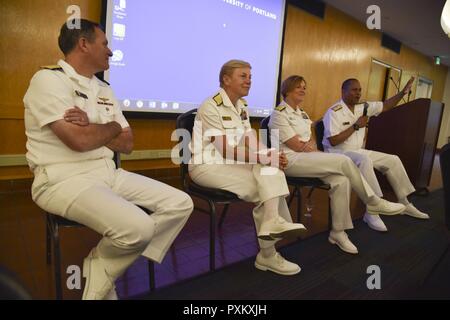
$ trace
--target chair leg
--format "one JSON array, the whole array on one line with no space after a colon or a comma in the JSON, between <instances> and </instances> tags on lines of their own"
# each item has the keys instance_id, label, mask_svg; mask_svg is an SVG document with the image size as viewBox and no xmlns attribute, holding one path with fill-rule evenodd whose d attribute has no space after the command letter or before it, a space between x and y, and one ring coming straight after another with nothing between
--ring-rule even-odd
<instances>
[{"instance_id":1,"label":"chair leg","mask_svg":"<svg viewBox=\"0 0 450 320\"><path fill-rule=\"evenodd\" d=\"M302 201L302 197L300 188L296 187L297 191L297 223L301 223L301 217Z\"/></svg>"},{"instance_id":2,"label":"chair leg","mask_svg":"<svg viewBox=\"0 0 450 320\"><path fill-rule=\"evenodd\" d=\"M149 285L150 291L154 291L155 289L155 274L154 263L152 260L148 260L148 264L149 280Z\"/></svg>"},{"instance_id":3,"label":"chair leg","mask_svg":"<svg viewBox=\"0 0 450 320\"><path fill-rule=\"evenodd\" d=\"M214 202L210 200L208 200L208 201L210 208L210 271L214 271L215 269L215 237L216 217L216 212Z\"/></svg>"},{"instance_id":4,"label":"chair leg","mask_svg":"<svg viewBox=\"0 0 450 320\"><path fill-rule=\"evenodd\" d=\"M56 298L58 300L62 300L62 293L61 272L61 267L60 250L59 229L58 225L56 223L54 226L52 237L53 235L53 241L54 263L54 270Z\"/></svg>"},{"instance_id":5,"label":"chair leg","mask_svg":"<svg viewBox=\"0 0 450 320\"><path fill-rule=\"evenodd\" d=\"M311 187L308 193L307 198L309 198L313 195L312 194L315 189L315 187Z\"/></svg>"},{"instance_id":6,"label":"chair leg","mask_svg":"<svg viewBox=\"0 0 450 320\"><path fill-rule=\"evenodd\" d=\"M51 239L52 232L48 215L47 213L46 218L46 259L47 265L50 265L51 263L52 258Z\"/></svg>"},{"instance_id":7,"label":"chair leg","mask_svg":"<svg viewBox=\"0 0 450 320\"><path fill-rule=\"evenodd\" d=\"M296 185L292 193L293 194L290 194L288 201L288 207L290 207L293 199L295 196L298 189L298 185L297 187Z\"/></svg>"},{"instance_id":8,"label":"chair leg","mask_svg":"<svg viewBox=\"0 0 450 320\"><path fill-rule=\"evenodd\" d=\"M219 227L221 227L225 219L229 206L228 202L227 205L226 203L223 209L222 214L219 221Z\"/></svg>"},{"instance_id":9,"label":"chair leg","mask_svg":"<svg viewBox=\"0 0 450 320\"><path fill-rule=\"evenodd\" d=\"M330 197L328 197L328 230L332 231L332 215L331 204Z\"/></svg>"}]
</instances>

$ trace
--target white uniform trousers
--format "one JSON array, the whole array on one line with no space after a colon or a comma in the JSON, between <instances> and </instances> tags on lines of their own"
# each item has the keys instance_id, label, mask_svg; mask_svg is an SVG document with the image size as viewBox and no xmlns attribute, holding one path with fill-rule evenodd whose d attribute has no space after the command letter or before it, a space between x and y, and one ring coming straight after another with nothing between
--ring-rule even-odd
<instances>
[{"instance_id":1,"label":"white uniform trousers","mask_svg":"<svg viewBox=\"0 0 450 320\"><path fill-rule=\"evenodd\" d=\"M402 163L398 156L370 150L362 149L354 151L342 151L341 153L349 157L359 168L362 174L374 191L379 197L383 196L381 189L375 174L374 169L379 171L386 176L398 199L403 199L416 190L411 183Z\"/></svg>"},{"instance_id":2,"label":"white uniform trousers","mask_svg":"<svg viewBox=\"0 0 450 320\"><path fill-rule=\"evenodd\" d=\"M330 185L329 193L332 216L332 226L333 230L340 231L353 228L350 210L350 206L351 188L353 188L363 202L368 203L375 194L363 177L356 166L351 159L343 155L320 152L312 152L308 153L300 152L293 155L289 154L289 165L285 172L286 176L303 177L312 177L319 178Z\"/></svg>"},{"instance_id":3,"label":"white uniform trousers","mask_svg":"<svg viewBox=\"0 0 450 320\"><path fill-rule=\"evenodd\" d=\"M116 169L109 166L104 166L87 173L71 177L60 183L46 186L45 191L41 192L36 202L41 208L54 214L60 215L89 227L103 236L97 247L97 252L100 258L104 260L108 274L115 278L121 275L141 254L159 263L161 262L172 243L185 224L193 209L192 199L184 192L155 180L120 169ZM57 205L64 203L76 186L85 189L76 196L64 213L63 205ZM150 216L136 205L141 206L151 211Z\"/></svg>"},{"instance_id":4,"label":"white uniform trousers","mask_svg":"<svg viewBox=\"0 0 450 320\"><path fill-rule=\"evenodd\" d=\"M278 211L279 215L287 221L292 223L292 219L285 198L290 193L283 172L277 169L272 171L276 174L261 175L261 169L276 169L274 168L265 168L258 164L203 164L190 167L190 177L198 184L202 186L226 190L235 193L240 199L257 204L253 211L253 216L257 234L263 221L264 211L264 202L271 199L279 197L279 202ZM258 240L260 248L268 248L274 245L278 240Z\"/></svg>"}]
</instances>

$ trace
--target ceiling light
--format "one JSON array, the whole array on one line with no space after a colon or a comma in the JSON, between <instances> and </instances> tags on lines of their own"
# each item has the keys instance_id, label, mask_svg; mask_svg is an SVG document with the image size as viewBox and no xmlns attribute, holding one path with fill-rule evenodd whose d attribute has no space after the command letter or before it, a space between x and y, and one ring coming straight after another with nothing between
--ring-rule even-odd
<instances>
[{"instance_id":1,"label":"ceiling light","mask_svg":"<svg viewBox=\"0 0 450 320\"><path fill-rule=\"evenodd\" d=\"M441 17L441 26L445 33L450 37L450 1L448 0L447 0L443 8L443 9Z\"/></svg>"}]
</instances>

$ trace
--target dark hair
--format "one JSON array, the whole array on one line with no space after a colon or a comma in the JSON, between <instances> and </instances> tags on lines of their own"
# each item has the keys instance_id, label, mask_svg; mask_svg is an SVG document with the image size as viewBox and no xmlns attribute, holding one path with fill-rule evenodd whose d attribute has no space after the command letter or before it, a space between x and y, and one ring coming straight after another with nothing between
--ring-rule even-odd
<instances>
[{"instance_id":1,"label":"dark hair","mask_svg":"<svg viewBox=\"0 0 450 320\"><path fill-rule=\"evenodd\" d=\"M283 99L285 99L288 93L295 89L295 88L303 82L306 84L306 79L305 81L304 77L297 75L292 75L283 81L281 85L281 94L283 97Z\"/></svg>"},{"instance_id":2,"label":"dark hair","mask_svg":"<svg viewBox=\"0 0 450 320\"><path fill-rule=\"evenodd\" d=\"M58 44L61 51L66 55L72 51L75 47L78 41L81 37L85 37L89 42L93 42L95 39L95 28L99 28L102 30L104 28L97 23L84 19L74 19L69 21L68 21L62 25L60 30L60 34L58 38ZM75 26L79 23L79 28L69 28L69 25Z\"/></svg>"},{"instance_id":3,"label":"dark hair","mask_svg":"<svg viewBox=\"0 0 450 320\"><path fill-rule=\"evenodd\" d=\"M354 81L358 81L358 79L354 78L350 78L348 79L347 79L342 83L341 90L346 90L350 84L350 83Z\"/></svg>"}]
</instances>

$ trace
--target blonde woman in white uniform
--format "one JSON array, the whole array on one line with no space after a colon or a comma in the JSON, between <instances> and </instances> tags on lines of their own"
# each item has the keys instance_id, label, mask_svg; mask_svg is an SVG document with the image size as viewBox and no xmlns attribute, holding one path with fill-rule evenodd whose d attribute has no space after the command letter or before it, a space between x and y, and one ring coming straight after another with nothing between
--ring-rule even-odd
<instances>
[{"instance_id":1,"label":"blonde woman in white uniform","mask_svg":"<svg viewBox=\"0 0 450 320\"><path fill-rule=\"evenodd\" d=\"M373 220L376 227L377 214L396 214L405 209L403 205L389 202L378 197L374 193L350 158L337 154L324 153L317 150L315 141L311 135L312 122L307 114L301 107L306 94L306 82L304 78L295 74L287 78L281 85L281 93L284 99L278 107L272 113L269 123L271 134L278 134L282 151L286 153L288 164L285 172L287 176L308 177L316 177L331 185L329 193L331 200L332 222L332 229L329 235L329 241L333 244L337 244L343 251L354 254L358 253L356 246L350 241L345 231L353 228L350 211L350 205L351 188L356 191L363 202L367 204L367 209L370 214L368 218ZM385 231L380 227L378 231Z\"/></svg>"},{"instance_id":2,"label":"blonde woman in white uniform","mask_svg":"<svg viewBox=\"0 0 450 320\"><path fill-rule=\"evenodd\" d=\"M193 135L193 143L191 147L193 156L192 162L189 166L190 176L196 183L203 186L223 189L235 193L242 199L256 204L253 213L259 244L261 249L256 258L255 267L261 270L267 270L284 275L292 275L300 272L300 267L296 264L286 260L275 249L275 242L284 237L296 237L305 231L304 225L293 223L285 199L289 192L283 172L276 167L278 162L281 169L286 165L286 157L282 154L273 154L272 162L267 165L261 165L262 157L254 152L258 150L255 134L251 130L247 105L243 97L248 95L251 85L251 67L249 63L239 60L230 60L222 66L219 77L220 89L212 96L202 103L196 116Z\"/></svg>"}]
</instances>

